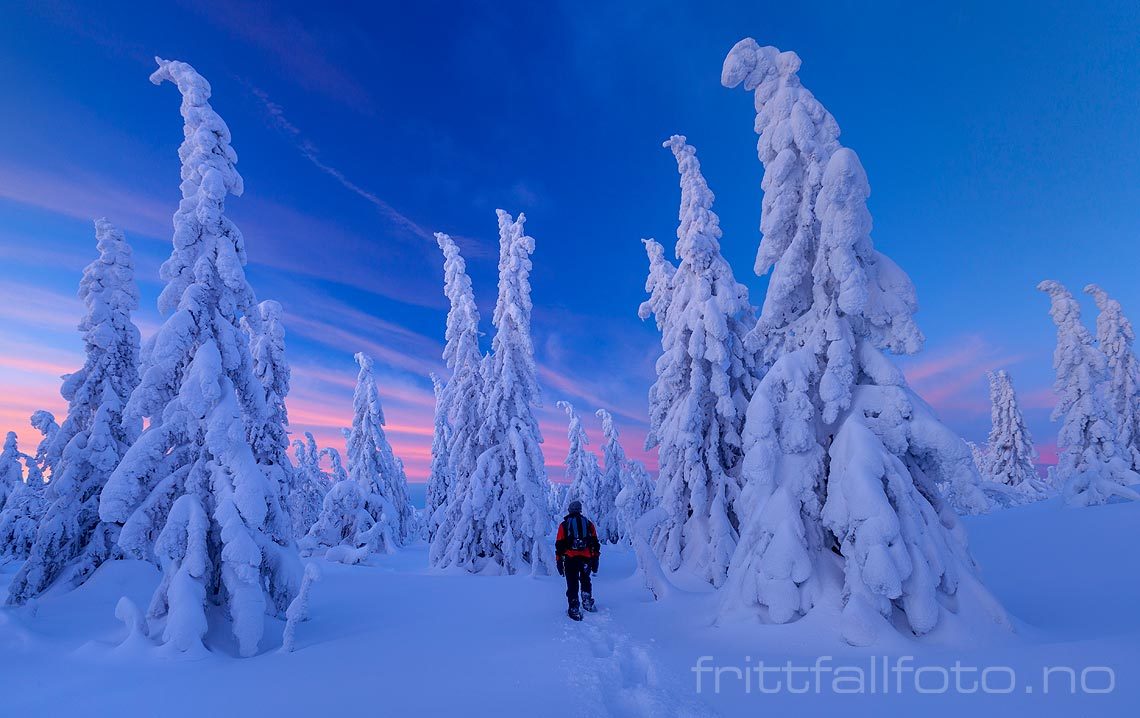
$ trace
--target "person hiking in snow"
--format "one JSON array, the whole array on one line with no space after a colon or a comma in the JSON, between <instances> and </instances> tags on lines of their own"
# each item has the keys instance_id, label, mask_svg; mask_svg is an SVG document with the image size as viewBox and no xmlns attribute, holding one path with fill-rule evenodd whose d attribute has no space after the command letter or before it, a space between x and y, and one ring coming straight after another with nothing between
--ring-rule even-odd
<instances>
[{"instance_id":1,"label":"person hiking in snow","mask_svg":"<svg viewBox=\"0 0 1140 718\"><path fill-rule=\"evenodd\" d=\"M567 579L568 617L579 622L583 618L579 609L579 589L581 592L581 607L590 612L597 610L592 596L591 574L597 574L600 555L600 544L594 523L582 515L582 503L576 500L570 502L567 514L559 526L556 541L557 571Z\"/></svg>"}]
</instances>

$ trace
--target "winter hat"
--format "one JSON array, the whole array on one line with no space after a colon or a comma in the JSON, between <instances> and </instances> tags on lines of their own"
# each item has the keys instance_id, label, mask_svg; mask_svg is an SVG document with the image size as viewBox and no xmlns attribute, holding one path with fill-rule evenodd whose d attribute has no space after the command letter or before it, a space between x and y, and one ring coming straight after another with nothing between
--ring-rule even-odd
<instances>
[{"instance_id":1,"label":"winter hat","mask_svg":"<svg viewBox=\"0 0 1140 718\"><path fill-rule=\"evenodd\" d=\"M578 500L574 500L569 503L568 508L568 512L572 514L582 513L582 503Z\"/></svg>"}]
</instances>

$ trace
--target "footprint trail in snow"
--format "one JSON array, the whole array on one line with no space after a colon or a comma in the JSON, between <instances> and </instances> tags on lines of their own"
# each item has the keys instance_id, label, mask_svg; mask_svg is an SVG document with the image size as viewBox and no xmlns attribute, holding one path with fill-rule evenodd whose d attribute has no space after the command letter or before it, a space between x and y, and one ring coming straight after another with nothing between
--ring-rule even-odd
<instances>
[{"instance_id":1,"label":"footprint trail in snow","mask_svg":"<svg viewBox=\"0 0 1140 718\"><path fill-rule=\"evenodd\" d=\"M628 634L617 632L608 611L603 608L599 613L586 614L584 622L569 624L564 631L566 672L572 689L578 692L578 699L587 709L584 714L620 718L713 718L718 715L682 691L662 684L648 649L632 640Z\"/></svg>"}]
</instances>

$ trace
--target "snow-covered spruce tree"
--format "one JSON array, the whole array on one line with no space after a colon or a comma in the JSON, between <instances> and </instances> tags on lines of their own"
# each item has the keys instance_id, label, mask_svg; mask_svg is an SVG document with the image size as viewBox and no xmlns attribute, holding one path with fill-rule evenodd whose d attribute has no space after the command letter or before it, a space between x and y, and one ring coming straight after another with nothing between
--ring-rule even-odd
<instances>
[{"instance_id":1,"label":"snow-covered spruce tree","mask_svg":"<svg viewBox=\"0 0 1140 718\"><path fill-rule=\"evenodd\" d=\"M200 648L208 627L209 606L224 606L241 655L254 655L262 638L265 613L282 617L300 584L301 566L277 483L268 479L258 463L249 437L267 420L264 389L255 375L247 336L240 325L242 317L257 311L255 296L244 276L245 250L241 232L223 213L226 194L240 195L243 188L227 126L209 104L210 85L188 64L160 59L152 83L173 82L181 92L185 139L180 147L182 200L174 216L174 250L160 271L167 284L160 296L158 309L168 315L143 352L141 379L125 408L128 421L149 417L149 424L109 478L100 498L99 513L103 521L123 525L117 542L126 555L157 562L164 573L147 613L154 623L165 619L161 639L179 652Z\"/></svg>"},{"instance_id":2,"label":"snow-covered spruce tree","mask_svg":"<svg viewBox=\"0 0 1140 718\"><path fill-rule=\"evenodd\" d=\"M1051 302L1050 314L1057 328L1057 345L1054 355L1055 382L1054 387L1058 400L1052 414L1052 420L1062 422L1057 441L1059 453L1054 482L1062 485L1064 498L1069 505L1084 506L1106 503L1113 495L1140 501L1140 494L1127 486L1140 482L1140 476L1131 470L1128 448L1117 444L1118 436L1113 416L1103 389L1107 367L1106 356L1093 345L1092 337L1081 321L1079 305L1064 286L1054 280L1045 280L1037 288L1049 295Z\"/></svg>"},{"instance_id":3,"label":"snow-covered spruce tree","mask_svg":"<svg viewBox=\"0 0 1140 718\"><path fill-rule=\"evenodd\" d=\"M649 261L649 271L645 286L649 298L639 306L639 316L643 321L653 316L658 329L662 334L662 341L664 350L664 331L669 306L672 299L672 281L677 269L665 256L664 246L652 239L642 239Z\"/></svg>"},{"instance_id":4,"label":"snow-covered spruce tree","mask_svg":"<svg viewBox=\"0 0 1140 718\"><path fill-rule=\"evenodd\" d=\"M1030 434L1020 410L1011 380L1007 372L1001 370L989 373L992 428L979 467L984 478L1013 488L1031 502L1046 498L1050 492L1035 468L1036 452Z\"/></svg>"},{"instance_id":5,"label":"snow-covered spruce tree","mask_svg":"<svg viewBox=\"0 0 1140 718\"><path fill-rule=\"evenodd\" d=\"M1105 291L1095 284L1089 284L1083 290L1093 297L1099 310L1096 335L1098 347L1105 356L1107 363L1106 393L1109 408L1113 411L1117 433L1116 443L1128 457L1132 471L1140 472L1140 367L1133 349L1134 331L1119 302L1109 297Z\"/></svg>"},{"instance_id":6,"label":"snow-covered spruce tree","mask_svg":"<svg viewBox=\"0 0 1140 718\"><path fill-rule=\"evenodd\" d=\"M633 542L635 528L643 516L658 506L655 494L654 482L644 464L639 461L629 460L622 474L623 486L616 499L617 519L623 536Z\"/></svg>"},{"instance_id":7,"label":"snow-covered spruce tree","mask_svg":"<svg viewBox=\"0 0 1140 718\"><path fill-rule=\"evenodd\" d=\"M334 447L326 447L321 450L321 456L329 459L330 465L329 478L332 485L348 478L348 473L343 464L339 451Z\"/></svg>"},{"instance_id":8,"label":"snow-covered spruce tree","mask_svg":"<svg viewBox=\"0 0 1140 718\"><path fill-rule=\"evenodd\" d=\"M370 544L371 551L392 553L412 538L415 512L408 498L406 478L402 462L395 456L384 430L385 418L374 376L372 359L363 353L356 353L355 358L360 368L353 400L353 423L347 438L347 466L350 480L356 482L365 498L367 510L379 528Z\"/></svg>"},{"instance_id":9,"label":"snow-covered spruce tree","mask_svg":"<svg viewBox=\"0 0 1140 718\"><path fill-rule=\"evenodd\" d=\"M451 374L440 395L437 412L444 414L449 433L445 448L446 464L447 489L437 489L428 504L431 541L429 560L433 566L445 566L456 557L447 551L457 533L465 532L473 519L472 496L480 493L471 484L471 475L483 450L479 433L483 418L484 387L483 366L484 359L479 347L479 329L480 317L464 261L455 242L446 234L438 233L436 237L444 256L445 293L451 306L446 321L444 360Z\"/></svg>"},{"instance_id":10,"label":"snow-covered spruce tree","mask_svg":"<svg viewBox=\"0 0 1140 718\"><path fill-rule=\"evenodd\" d=\"M601 420L605 443L602 448L603 458L603 465L595 495L594 518L600 541L617 544L625 535L625 528L618 514L618 496L628 483L627 475L629 468L625 452L619 441L618 431L609 412L599 408L594 414Z\"/></svg>"},{"instance_id":11,"label":"snow-covered spruce tree","mask_svg":"<svg viewBox=\"0 0 1140 718\"><path fill-rule=\"evenodd\" d=\"M9 432L3 453L0 457L0 474L15 477L15 484L8 486L8 494L0 512L0 559L25 560L28 556L35 538L38 523L46 507L44 476L35 457L18 451L15 433Z\"/></svg>"},{"instance_id":12,"label":"snow-covered spruce tree","mask_svg":"<svg viewBox=\"0 0 1140 718\"><path fill-rule=\"evenodd\" d=\"M553 555L545 539L551 527L546 473L541 448L542 439L533 411L539 397L530 331L531 305L529 278L534 239L524 233L525 218L521 213L515 221L505 211L497 210L500 236L499 294L492 322L496 329L492 344L492 353L484 363L484 417L477 440L483 450L467 480L458 484L454 504L456 515L448 518L450 528L434 565L461 567L472 572L549 574L553 569Z\"/></svg>"},{"instance_id":13,"label":"snow-covered spruce tree","mask_svg":"<svg viewBox=\"0 0 1140 718\"><path fill-rule=\"evenodd\" d=\"M596 456L587 446L589 441L580 420L572 404L566 401L557 401L556 407L563 409L568 417L568 437L569 447L565 461L566 477L569 481L567 501L581 501L585 515L592 517L596 524L600 508L598 504L601 475Z\"/></svg>"},{"instance_id":14,"label":"snow-covered spruce tree","mask_svg":"<svg viewBox=\"0 0 1140 718\"><path fill-rule=\"evenodd\" d=\"M701 174L695 151L682 136L675 136L663 144L675 154L680 175L681 195L676 251L679 263L673 275L653 242L645 242L651 261L650 300L643 309L654 313L661 328L663 353L656 363L657 378L650 392L650 428L646 448L658 448L660 471L656 489L669 518L658 526L653 543L666 568L673 571L685 565L717 587L722 584L738 537L738 518L734 506L740 487L741 435L745 411L755 383L752 374L754 359L744 348L744 338L752 328L753 314L746 287L737 283L727 262L720 253L720 222L712 210L713 196Z\"/></svg>"},{"instance_id":15,"label":"snow-covered spruce tree","mask_svg":"<svg viewBox=\"0 0 1140 718\"><path fill-rule=\"evenodd\" d=\"M449 464L448 447L451 432L447 417L447 409L442 403L445 392L445 385L433 371L429 375L432 382L435 405L431 451L432 456L426 492L425 511L429 541L433 540L446 511L446 505L454 484Z\"/></svg>"},{"instance_id":16,"label":"snow-covered spruce tree","mask_svg":"<svg viewBox=\"0 0 1140 718\"><path fill-rule=\"evenodd\" d=\"M287 430L288 418L285 400L290 388L291 372L285 353L285 333L282 321L283 309L277 301L267 300L257 305L250 313L242 318L242 324L248 334L254 374L258 379L263 392L263 400L253 405L259 409L264 406L264 412L248 417L250 442L256 461L269 480L277 484L288 514L292 503L289 498L297 481L288 453L290 444Z\"/></svg>"},{"instance_id":17,"label":"snow-covered spruce tree","mask_svg":"<svg viewBox=\"0 0 1140 718\"><path fill-rule=\"evenodd\" d=\"M321 455L311 432L306 432L304 441L298 439L293 441L295 462L294 469L294 483L287 500L294 534L297 538L305 536L316 521L326 494L331 487L331 482L321 469L320 462Z\"/></svg>"},{"instance_id":18,"label":"snow-covered spruce tree","mask_svg":"<svg viewBox=\"0 0 1140 718\"><path fill-rule=\"evenodd\" d=\"M18 441L16 432L7 432L3 449L0 453L0 509L2 509L7 499L16 488L24 483L24 468L22 460L23 455L18 448Z\"/></svg>"},{"instance_id":19,"label":"snow-covered spruce tree","mask_svg":"<svg viewBox=\"0 0 1140 718\"><path fill-rule=\"evenodd\" d=\"M30 424L40 433L42 438L37 447L34 459L42 474L46 477L51 477L59 457L59 453L63 447L56 447L56 439L60 428L54 416L51 412L42 409L34 411L30 418Z\"/></svg>"},{"instance_id":20,"label":"snow-covered spruce tree","mask_svg":"<svg viewBox=\"0 0 1140 718\"><path fill-rule=\"evenodd\" d=\"M66 376L60 393L68 402L67 414L47 453L54 461L52 479L44 491L48 505L40 521L28 560L10 583L8 603L19 605L41 593L57 580L71 588L80 584L99 566L114 555L119 526L101 521L98 514L99 495L108 478L142 428L138 419L125 420L123 412L132 391L138 384L140 333L130 317L139 300L131 249L121 232L103 218L95 221L99 257L85 268L78 294L88 310L79 325L84 341L86 358L82 369Z\"/></svg>"},{"instance_id":21,"label":"snow-covered spruce tree","mask_svg":"<svg viewBox=\"0 0 1140 718\"><path fill-rule=\"evenodd\" d=\"M722 614L746 613L781 623L796 619L822 603L842 612L842 634L851 644L868 644L895 619L903 619L914 634L927 634L948 613L982 614L984 623L1008 625L1004 612L977 581L958 518L934 487L939 483L976 482L976 472L966 443L938 421L930 408L909 389L901 372L884 353L913 354L924 340L912 317L918 305L910 278L872 245L867 178L855 152L838 146L836 122L798 82L799 57L747 40L738 43L724 63L723 84L755 91L759 156L765 167L760 270L774 269L761 320L770 364L751 401L744 433L744 486L738 506L742 531L722 595Z\"/></svg>"}]
</instances>

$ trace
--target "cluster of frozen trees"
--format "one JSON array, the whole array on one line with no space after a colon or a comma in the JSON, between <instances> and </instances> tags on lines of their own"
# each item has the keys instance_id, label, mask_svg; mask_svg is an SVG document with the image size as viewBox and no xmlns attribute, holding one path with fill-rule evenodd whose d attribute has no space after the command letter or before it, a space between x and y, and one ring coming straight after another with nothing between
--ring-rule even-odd
<instances>
[{"instance_id":1,"label":"cluster of frozen trees","mask_svg":"<svg viewBox=\"0 0 1140 718\"><path fill-rule=\"evenodd\" d=\"M546 539L552 526L550 512L551 495L541 448L542 439L533 410L539 399L530 326L532 306L529 276L535 240L524 232L525 217L497 210L500 245L498 295L492 322L495 329L490 353L484 355L479 346L479 317L466 267L455 242L446 234L436 235L445 260L445 292L450 302L444 356L451 377L438 388L431 474L428 489L429 560L434 567L457 567L471 572L547 574L553 570L553 552Z\"/></svg>"},{"instance_id":2,"label":"cluster of frozen trees","mask_svg":"<svg viewBox=\"0 0 1140 718\"><path fill-rule=\"evenodd\" d=\"M645 242L651 265L642 317L654 316L661 333L662 352L650 398L650 446L658 447L661 467L655 491L665 514L652 543L666 569L687 568L721 589L723 614L748 613L775 622L793 621L823 603L843 616L843 634L851 643L866 643L901 618L916 635L930 632L948 613L983 612L992 625L1006 625L1004 614L976 579L959 520L948 496L964 511L983 511L990 504L967 444L937 420L932 411L908 386L889 354L914 354L924 341L913 317L918 303L908 275L872 245L868 183L857 154L840 144L837 121L798 80L799 57L746 39L735 46L725 61L722 81L728 87L742 86L754 94L759 158L764 167L761 240L755 270L771 277L758 315L720 252L721 230L693 148L679 135L668 140L681 174L681 206L674 265L655 241Z\"/></svg>"},{"instance_id":3,"label":"cluster of frozen trees","mask_svg":"<svg viewBox=\"0 0 1140 718\"><path fill-rule=\"evenodd\" d=\"M131 250L122 233L105 220L95 221L98 256L85 270L78 291L87 311L79 325L86 356L83 368L65 377L60 392L69 405L62 426L46 411L36 411L30 421L43 437L33 456L21 452L11 432L0 455L0 556L24 561L9 587L8 604L24 604L54 585L77 587L108 559L131 557L156 563L163 573L147 612L148 633L180 651L199 649L213 616L225 615L242 656L257 652L267 615L296 619L302 574L296 538L326 545L366 545L370 550L390 551L418 536L420 518L408 499L404 470L383 433L384 418L369 358L361 356L346 472L335 449L319 450L311 434L294 443L296 463L291 458L286 403L290 380L281 305L272 301L258 303L245 275L246 251L242 234L225 213L225 199L244 191L227 125L210 105L211 86L187 63L159 59L153 83L173 82L181 94L185 138L180 148L182 198L174 217L173 253L160 269L165 285L158 302L166 320L144 345L131 316L139 301ZM359 517L337 509L346 493L359 498Z\"/></svg>"},{"instance_id":4,"label":"cluster of frozen trees","mask_svg":"<svg viewBox=\"0 0 1140 718\"><path fill-rule=\"evenodd\" d=\"M1061 424L1058 436L1058 464L1051 471L1055 483L1060 485L1068 504L1082 506L1103 504L1113 497L1140 500L1140 494L1133 485L1140 483L1140 437L1136 420L1140 412L1140 377L1133 348L1134 332L1120 305L1098 286L1090 284L1084 290L1095 299L1099 311L1095 340L1081 320L1080 306L1070 292L1058 282L1046 279L1037 287L1050 297L1052 318L1057 329L1057 345L1054 356L1056 405L1052 417Z\"/></svg>"}]
</instances>

